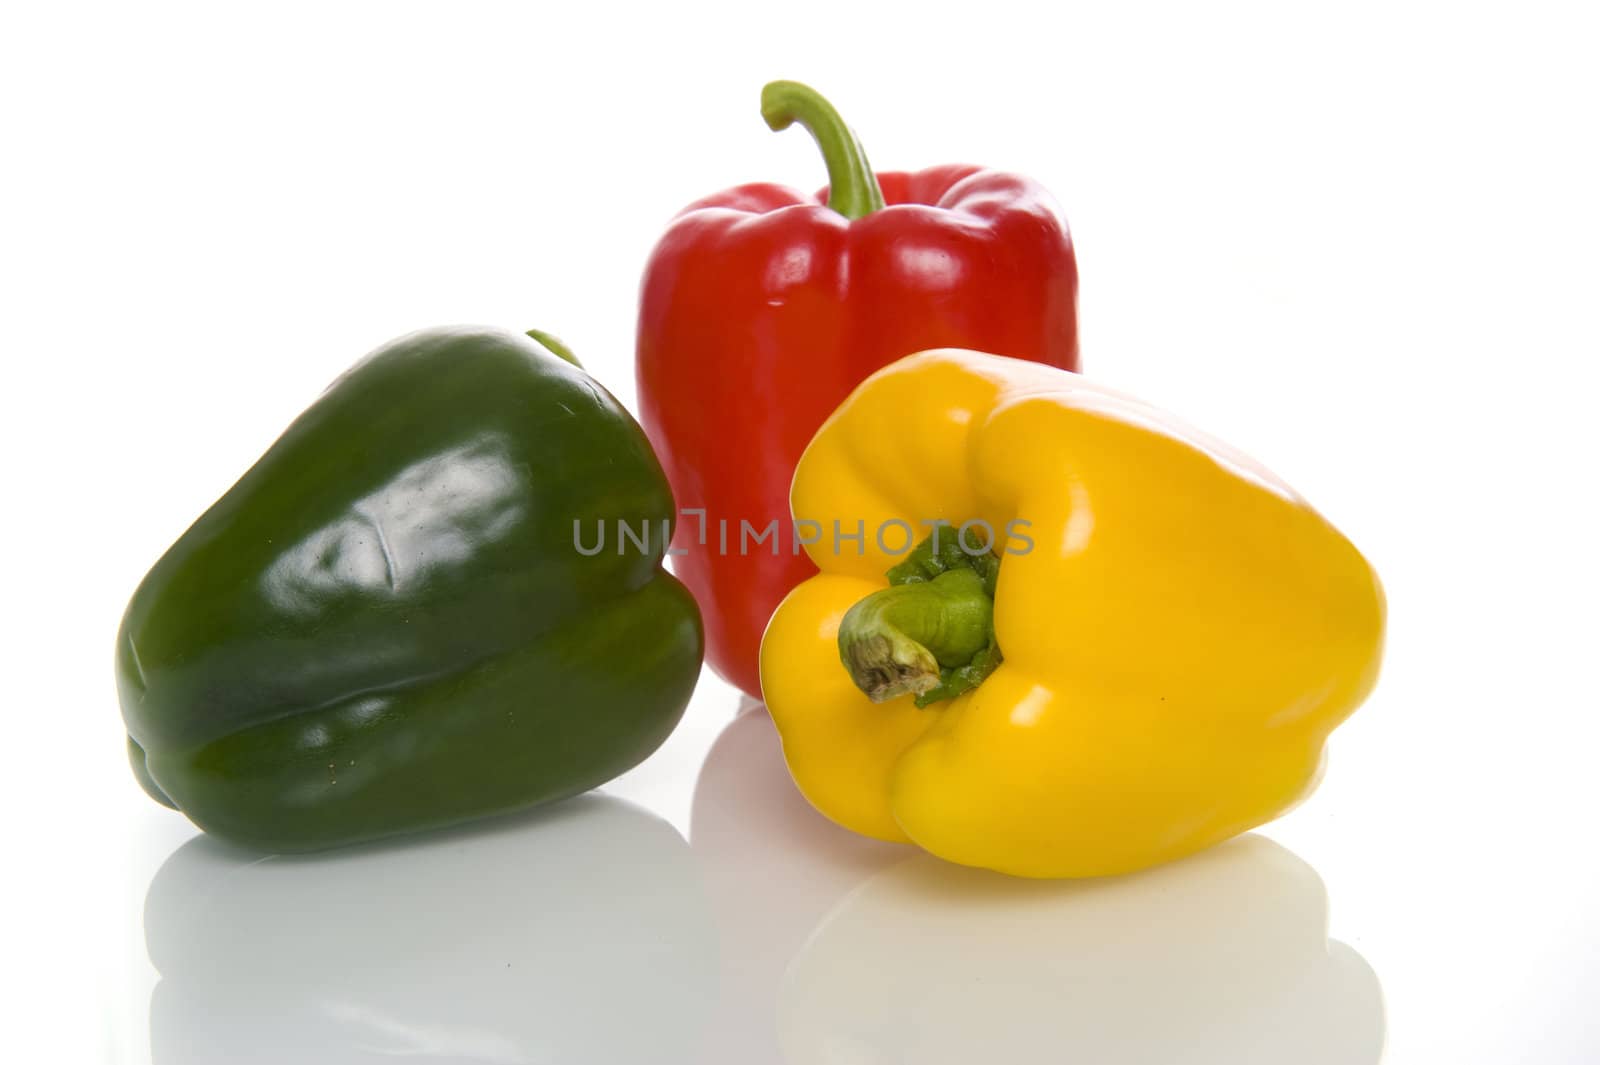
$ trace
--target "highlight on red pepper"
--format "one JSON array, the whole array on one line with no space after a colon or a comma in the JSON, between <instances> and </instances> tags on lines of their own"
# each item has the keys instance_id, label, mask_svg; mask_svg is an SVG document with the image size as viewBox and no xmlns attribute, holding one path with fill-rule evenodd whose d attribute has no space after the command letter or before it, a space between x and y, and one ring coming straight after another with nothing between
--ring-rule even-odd
<instances>
[{"instance_id":1,"label":"highlight on red pepper","mask_svg":"<svg viewBox=\"0 0 1600 1065\"><path fill-rule=\"evenodd\" d=\"M826 163L829 185L815 196L774 184L745 184L704 198L677 215L653 251L643 277L637 341L640 416L684 513L675 540L676 573L697 597L705 620L709 663L726 679L755 696L760 694L758 654L762 632L783 595L815 571L789 512L789 488L799 456L824 419L870 373L912 352L935 347L983 348L1070 370L1078 367L1075 254L1066 224L1048 192L1028 178L969 165L943 165L915 172L874 173L858 138L829 103L806 85L779 80L762 90L762 115L774 131L799 123L814 137Z\"/></svg>"}]
</instances>

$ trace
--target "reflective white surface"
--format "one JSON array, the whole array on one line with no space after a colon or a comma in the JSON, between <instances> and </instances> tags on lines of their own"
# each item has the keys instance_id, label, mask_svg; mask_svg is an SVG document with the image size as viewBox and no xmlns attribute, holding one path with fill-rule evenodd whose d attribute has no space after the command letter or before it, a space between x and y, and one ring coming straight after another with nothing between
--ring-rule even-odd
<instances>
[{"instance_id":1,"label":"reflective white surface","mask_svg":"<svg viewBox=\"0 0 1600 1065\"><path fill-rule=\"evenodd\" d=\"M747 702L710 749L695 790L690 843L667 823L628 801L598 795L474 827L320 856L263 858L199 836L175 849L149 883L143 923L149 961L159 975L148 1000L152 1063L440 1061L511 1065L617 1062L818 1065L1077 1061L1365 1065L1380 1060L1385 1015L1378 977L1351 947L1327 939L1327 895L1314 870L1278 844L1252 834L1175 865L1116 880L1050 883L1015 880L854 837L819 818L784 778L776 733L762 707Z\"/></svg>"},{"instance_id":2,"label":"reflective white surface","mask_svg":"<svg viewBox=\"0 0 1600 1065\"><path fill-rule=\"evenodd\" d=\"M697 789L692 839L717 896L723 938L724 1007L712 1061L828 1065L904 1061L923 1063L1181 1061L1199 1063L1377 1063L1383 1042L1384 1020L1380 986L1370 967L1348 946L1327 941L1327 899L1312 868L1267 838L1251 834L1184 862L1131 877L1075 883L1023 881L954 866L904 848L862 841L823 822L782 778L776 732L758 705L728 726L709 755Z\"/></svg>"},{"instance_id":3,"label":"reflective white surface","mask_svg":"<svg viewBox=\"0 0 1600 1065\"><path fill-rule=\"evenodd\" d=\"M587 795L555 808L413 841L309 858L260 858L201 837L178 847L153 878L145 901L144 928L150 961L161 976L149 1002L150 1055L154 1063L454 1061L516 1065L539 1062L694 1062L715 986L715 926L688 846L672 827L628 802Z\"/></svg>"}]
</instances>

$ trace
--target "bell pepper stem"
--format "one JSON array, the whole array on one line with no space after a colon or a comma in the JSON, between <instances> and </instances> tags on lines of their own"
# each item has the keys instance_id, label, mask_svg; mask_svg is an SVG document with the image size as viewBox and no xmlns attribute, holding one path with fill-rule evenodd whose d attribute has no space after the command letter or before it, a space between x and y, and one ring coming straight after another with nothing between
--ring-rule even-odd
<instances>
[{"instance_id":1,"label":"bell pepper stem","mask_svg":"<svg viewBox=\"0 0 1600 1065\"><path fill-rule=\"evenodd\" d=\"M859 140L832 105L812 88L794 81L774 81L762 88L761 114L771 130L780 131L797 122L812 135L823 155L829 178L829 207L849 219L857 219L885 206L882 191Z\"/></svg>"},{"instance_id":2,"label":"bell pepper stem","mask_svg":"<svg viewBox=\"0 0 1600 1065\"><path fill-rule=\"evenodd\" d=\"M560 339L549 333L538 329L530 329L525 331L527 336L543 346L552 353L577 367L582 368L582 364L571 350Z\"/></svg>"},{"instance_id":3,"label":"bell pepper stem","mask_svg":"<svg viewBox=\"0 0 1600 1065\"><path fill-rule=\"evenodd\" d=\"M839 653L856 686L876 703L910 693L916 695L919 707L975 687L999 662L999 651L995 644L992 595L986 590L984 577L974 569L965 567L945 571L932 579L888 586L857 602L843 617L838 634Z\"/></svg>"}]
</instances>

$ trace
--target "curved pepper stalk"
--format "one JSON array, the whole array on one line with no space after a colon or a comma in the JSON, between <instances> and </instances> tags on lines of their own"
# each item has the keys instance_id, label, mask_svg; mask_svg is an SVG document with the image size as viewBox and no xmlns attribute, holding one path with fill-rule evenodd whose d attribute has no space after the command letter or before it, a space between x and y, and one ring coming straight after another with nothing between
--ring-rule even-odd
<instances>
[{"instance_id":1,"label":"curved pepper stalk","mask_svg":"<svg viewBox=\"0 0 1600 1065\"><path fill-rule=\"evenodd\" d=\"M779 132L798 122L811 134L825 158L829 182L828 206L848 219L858 219L885 206L883 193L859 139L833 107L814 89L794 81L774 81L763 87L760 111L769 128Z\"/></svg>"}]
</instances>

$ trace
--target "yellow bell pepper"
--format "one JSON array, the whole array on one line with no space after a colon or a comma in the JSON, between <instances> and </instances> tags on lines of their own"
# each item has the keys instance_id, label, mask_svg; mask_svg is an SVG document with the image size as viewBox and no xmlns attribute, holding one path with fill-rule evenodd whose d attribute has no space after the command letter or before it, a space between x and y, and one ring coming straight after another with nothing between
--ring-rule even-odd
<instances>
[{"instance_id":1,"label":"yellow bell pepper","mask_svg":"<svg viewBox=\"0 0 1600 1065\"><path fill-rule=\"evenodd\" d=\"M1320 778L1326 737L1366 697L1377 680L1386 611L1380 582L1360 552L1289 487L1248 458L1149 405L1060 370L977 352L939 349L907 357L865 380L821 428L798 464L790 502L807 551L822 572L794 589L772 617L761 648L762 688L799 790L827 817L867 837L910 842L951 861L1031 877L1076 877L1123 873L1181 857L1266 822L1307 796Z\"/></svg>"}]
</instances>

